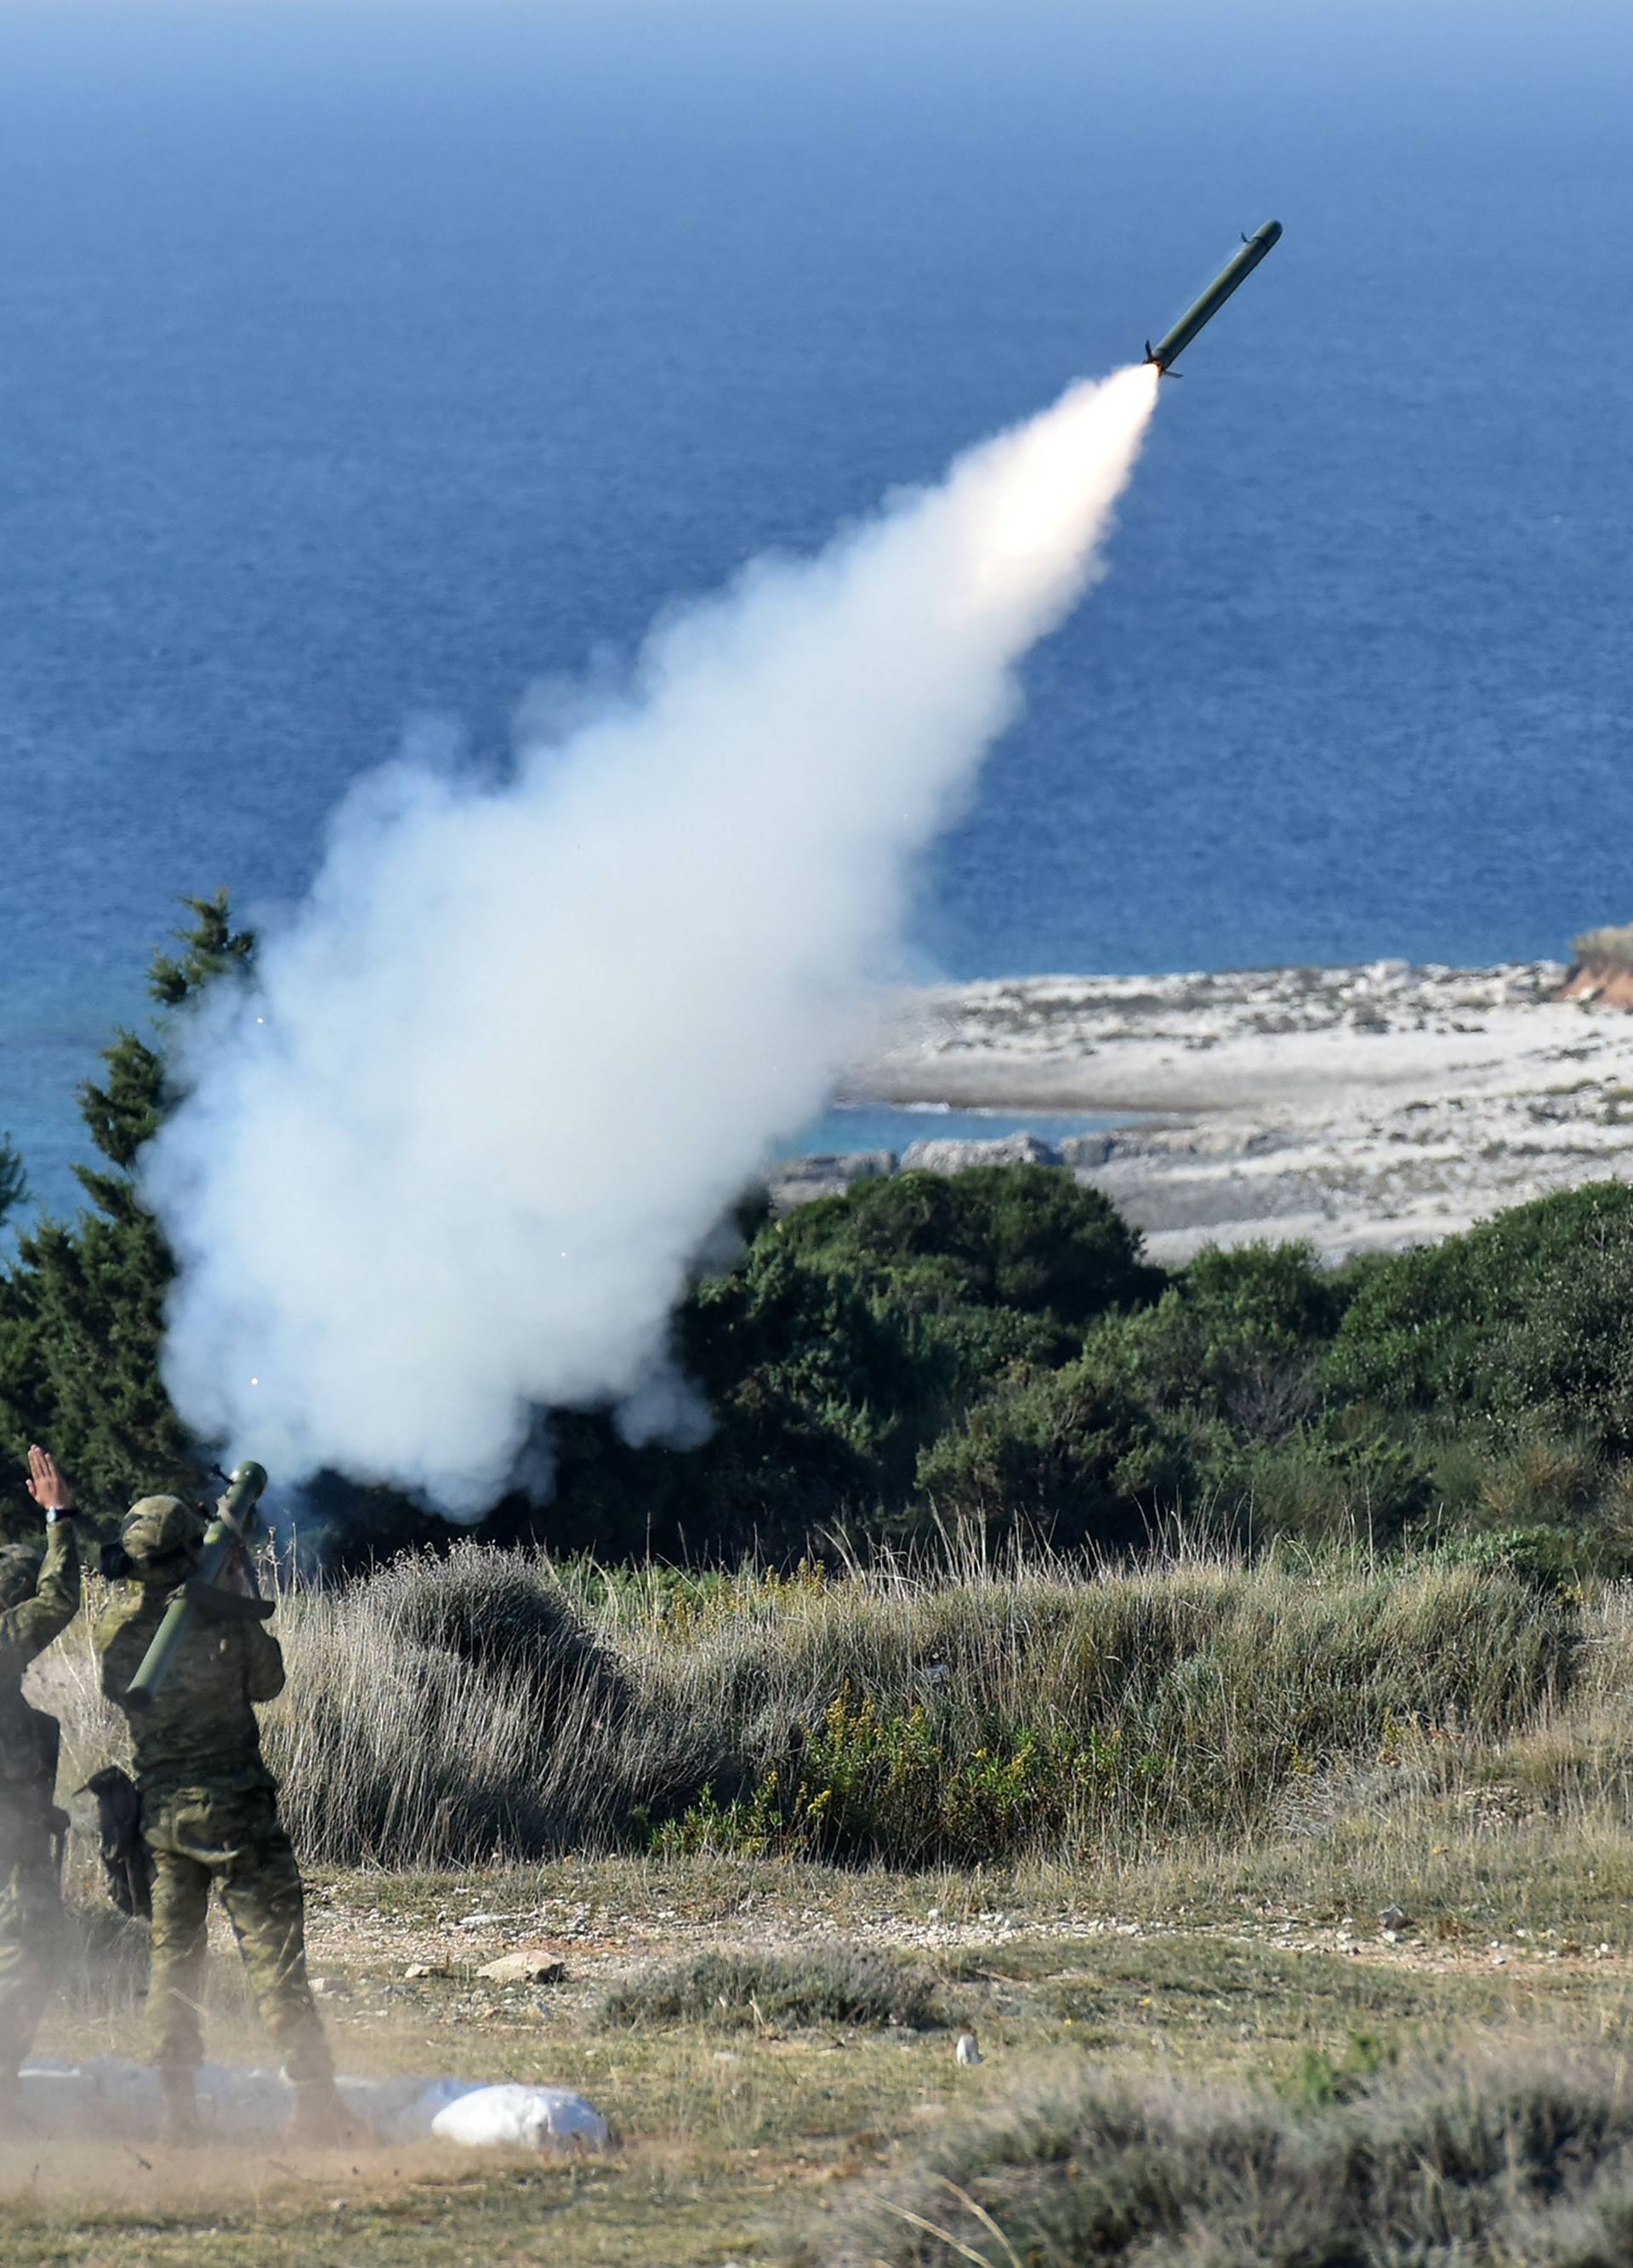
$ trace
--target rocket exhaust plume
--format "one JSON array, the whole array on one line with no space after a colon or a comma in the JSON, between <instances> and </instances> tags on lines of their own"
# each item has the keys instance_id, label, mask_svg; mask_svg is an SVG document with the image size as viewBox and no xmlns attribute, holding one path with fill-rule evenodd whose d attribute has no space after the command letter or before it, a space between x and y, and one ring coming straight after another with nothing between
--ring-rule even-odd
<instances>
[{"instance_id":1,"label":"rocket exhaust plume","mask_svg":"<svg viewBox=\"0 0 1633 2268\"><path fill-rule=\"evenodd\" d=\"M183 1100L143 1158L143 1185L177 1255L164 1375L187 1423L292 1482L325 1467L417 1490L450 1517L476 1517L506 1489L541 1408L614 1404L630 1439L698 1440L708 1421L667 1357L669 1322L699 1248L775 1138L809 1117L866 1041L879 977L895 974L912 863L968 790L983 754L1019 707L1018 665L1086 589L1155 401L1159 373L1144 365L1072 389L1041 416L968 452L937 487L900 497L809 561L754 563L729 590L655 629L622 695L551 733L524 731L511 777L495 787L407 757L367 779L337 810L315 886L287 925L262 940L253 987L216 990L182 1045Z\"/></svg>"}]
</instances>

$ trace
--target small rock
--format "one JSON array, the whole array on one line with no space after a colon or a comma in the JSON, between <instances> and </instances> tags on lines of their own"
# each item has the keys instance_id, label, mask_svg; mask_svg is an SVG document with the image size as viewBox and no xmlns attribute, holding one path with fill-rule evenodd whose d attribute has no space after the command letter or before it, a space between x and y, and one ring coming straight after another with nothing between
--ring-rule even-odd
<instances>
[{"instance_id":1,"label":"small rock","mask_svg":"<svg viewBox=\"0 0 1633 2268\"><path fill-rule=\"evenodd\" d=\"M955 2044L955 2059L960 2066L967 2066L977 2065L982 2060L975 2032L971 2029L966 2029L959 2033Z\"/></svg>"},{"instance_id":2,"label":"small rock","mask_svg":"<svg viewBox=\"0 0 1633 2268\"><path fill-rule=\"evenodd\" d=\"M487 1981L502 1984L556 1984L565 1981L566 1970L563 1962L548 1953L536 1950L512 1954L497 1958L480 1967L476 1974Z\"/></svg>"},{"instance_id":3,"label":"small rock","mask_svg":"<svg viewBox=\"0 0 1633 2268\"><path fill-rule=\"evenodd\" d=\"M1091 1169L1107 1163L1117 1149L1117 1138L1110 1134L1069 1136L1059 1142L1058 1148L1063 1164L1074 1170Z\"/></svg>"},{"instance_id":4,"label":"small rock","mask_svg":"<svg viewBox=\"0 0 1633 2268\"><path fill-rule=\"evenodd\" d=\"M310 1977L310 1987L314 1997L329 1998L350 1997L351 1986L344 1979L325 1976L318 1976Z\"/></svg>"},{"instance_id":5,"label":"small rock","mask_svg":"<svg viewBox=\"0 0 1633 2268\"><path fill-rule=\"evenodd\" d=\"M417 1962L408 1964L403 1974L408 1979L416 1980L446 1975L446 1971L432 1964L422 1962Z\"/></svg>"},{"instance_id":6,"label":"small rock","mask_svg":"<svg viewBox=\"0 0 1633 2268\"><path fill-rule=\"evenodd\" d=\"M1400 1933L1409 1926L1412 1917L1400 1904L1392 1904L1385 1909L1379 1918L1386 1932Z\"/></svg>"},{"instance_id":7,"label":"small rock","mask_svg":"<svg viewBox=\"0 0 1633 2268\"><path fill-rule=\"evenodd\" d=\"M1029 1131L1022 1131L989 1140L928 1139L910 1145L901 1155L901 1170L923 1170L951 1175L975 1167L1000 1165L1033 1164L1059 1167L1062 1161L1058 1150Z\"/></svg>"}]
</instances>

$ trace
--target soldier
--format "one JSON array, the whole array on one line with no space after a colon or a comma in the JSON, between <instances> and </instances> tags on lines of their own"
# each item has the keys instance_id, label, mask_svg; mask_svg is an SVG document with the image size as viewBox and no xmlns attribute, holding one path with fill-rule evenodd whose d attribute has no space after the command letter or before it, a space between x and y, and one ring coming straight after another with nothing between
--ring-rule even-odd
<instances>
[{"instance_id":1,"label":"soldier","mask_svg":"<svg viewBox=\"0 0 1633 2268\"><path fill-rule=\"evenodd\" d=\"M49 1454L37 1446L30 1447L28 1491L47 1514L48 1541L44 1557L22 1545L0 1549L0 2132L15 2117L18 2074L49 1993L61 1935L60 1837L67 1821L54 1806L58 1728L54 1719L30 1707L20 1691L24 1671L72 1620L79 1607L81 1587L71 1491Z\"/></svg>"},{"instance_id":2,"label":"soldier","mask_svg":"<svg viewBox=\"0 0 1633 2268\"><path fill-rule=\"evenodd\" d=\"M174 1590L191 1572L206 1522L175 1497L152 1496L137 1501L121 1525L121 1542L129 1572L98 1619L94 1635L104 1694L123 1708L129 1725L143 1837L153 1860L151 1970L147 2016L151 2057L162 2079L166 2139L185 2142L197 2133L195 2078L202 2051L199 2020L210 1888L217 1885L233 1927L261 2018L297 2092L291 2133L298 2140L335 2144L357 2133L335 2088L331 2056L305 1972L302 1880L276 1808L276 1785L262 1761L255 1706L277 1696L286 1678L280 1646L261 1621L199 1617L162 1687L147 1707L133 1712L124 1699Z\"/></svg>"}]
</instances>

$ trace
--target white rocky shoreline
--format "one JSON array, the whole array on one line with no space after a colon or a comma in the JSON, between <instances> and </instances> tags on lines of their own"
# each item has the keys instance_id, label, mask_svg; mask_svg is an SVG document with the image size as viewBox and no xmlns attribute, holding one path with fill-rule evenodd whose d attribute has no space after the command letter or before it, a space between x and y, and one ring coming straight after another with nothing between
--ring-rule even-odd
<instances>
[{"instance_id":1,"label":"white rocky shoreline","mask_svg":"<svg viewBox=\"0 0 1633 2268\"><path fill-rule=\"evenodd\" d=\"M894 1104L1143 1115L1140 1123L1051 1144L1043 1116L1036 1135L994 1145L923 1141L901 1152L789 1161L771 1179L780 1207L872 1174L918 1165L947 1172L1002 1156L1034 1156L1103 1189L1144 1233L1153 1257L1178 1263L1203 1243L1301 1237L1328 1256L1431 1241L1512 1204L1593 1178L1633 1179L1633 1020L1601 1000L1558 997L1570 972L1562 961L1514 962L1472 970L1385 961L1350 968L1300 968L1144 977L1036 977L938 987L901 999L875 1054L854 1071L846 1092Z\"/></svg>"}]
</instances>

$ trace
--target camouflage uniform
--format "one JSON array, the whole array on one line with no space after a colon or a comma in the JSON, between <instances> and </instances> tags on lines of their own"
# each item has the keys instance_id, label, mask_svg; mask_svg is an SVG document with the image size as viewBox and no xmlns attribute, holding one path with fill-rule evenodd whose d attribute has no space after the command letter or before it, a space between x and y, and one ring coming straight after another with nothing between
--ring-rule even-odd
<instances>
[{"instance_id":1,"label":"camouflage uniform","mask_svg":"<svg viewBox=\"0 0 1633 2268\"><path fill-rule=\"evenodd\" d=\"M64 1821L54 1807L55 1727L26 1705L20 1691L24 1671L72 1620L80 1604L80 1572L73 1521L64 1516L51 1524L44 1560L24 1568L17 1552L4 1555L13 1565L0 1570L0 1597L31 1585L33 1592L0 1614L0 2092L8 2088L30 2045L49 1992L61 1937L62 1909L56 1839Z\"/></svg>"},{"instance_id":2,"label":"camouflage uniform","mask_svg":"<svg viewBox=\"0 0 1633 2268\"><path fill-rule=\"evenodd\" d=\"M333 2063L305 1971L302 1884L291 1846L278 1818L276 1784L262 1760L254 1707L281 1692L285 1675L280 1645L261 1623L199 1619L151 1706L128 1715L144 1839L153 1859L151 1970L148 2008L151 2057L165 2075L188 2085L202 2055L200 2014L210 1885L218 1886L264 2025L291 2080L327 2099ZM173 1550L144 1560L135 1550L141 1519L161 1538L181 1532L195 1543L202 1525L173 1499L143 1499L124 1524L136 1577L118 1586L94 1628L104 1693L121 1705L187 1564Z\"/></svg>"}]
</instances>

